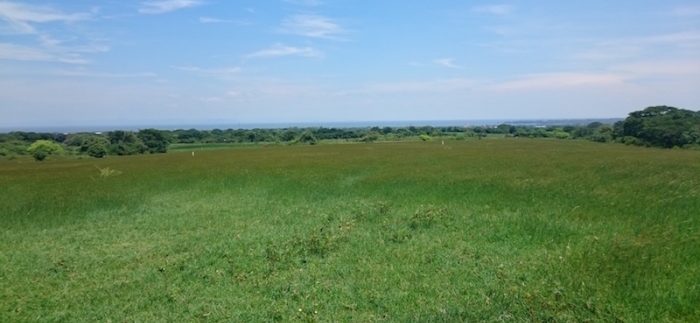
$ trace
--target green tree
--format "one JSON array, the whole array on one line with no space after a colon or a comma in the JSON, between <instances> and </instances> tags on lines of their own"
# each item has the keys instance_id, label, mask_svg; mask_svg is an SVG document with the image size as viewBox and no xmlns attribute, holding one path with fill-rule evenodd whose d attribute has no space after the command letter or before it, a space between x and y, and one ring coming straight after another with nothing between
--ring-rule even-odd
<instances>
[{"instance_id":1,"label":"green tree","mask_svg":"<svg viewBox=\"0 0 700 323\"><path fill-rule=\"evenodd\" d=\"M380 135L378 132L372 131L368 131L360 140L361 142L365 142L368 143L376 141L379 139Z\"/></svg>"},{"instance_id":2,"label":"green tree","mask_svg":"<svg viewBox=\"0 0 700 323\"><path fill-rule=\"evenodd\" d=\"M59 154L63 152L63 147L59 144L55 142L48 140L37 140L28 147L27 151L38 161L42 161L50 155Z\"/></svg>"},{"instance_id":3,"label":"green tree","mask_svg":"<svg viewBox=\"0 0 700 323\"><path fill-rule=\"evenodd\" d=\"M306 130L297 138L296 142L299 143L303 143L313 145L317 144L318 141L311 131L307 130Z\"/></svg>"},{"instance_id":4,"label":"green tree","mask_svg":"<svg viewBox=\"0 0 700 323\"><path fill-rule=\"evenodd\" d=\"M113 131L108 133L108 139L110 144L109 149L110 153L118 155L130 155L143 153L147 151L147 147L133 132L123 131Z\"/></svg>"},{"instance_id":5,"label":"green tree","mask_svg":"<svg viewBox=\"0 0 700 323\"><path fill-rule=\"evenodd\" d=\"M604 125L602 125L595 129L593 134L591 134L588 138L593 141L600 142L609 142L613 140L613 130L610 126Z\"/></svg>"},{"instance_id":6,"label":"green tree","mask_svg":"<svg viewBox=\"0 0 700 323\"><path fill-rule=\"evenodd\" d=\"M141 129L137 134L137 136L143 143L147 148L146 148L149 153L163 153L167 152L169 141L165 133L156 129Z\"/></svg>"},{"instance_id":7,"label":"green tree","mask_svg":"<svg viewBox=\"0 0 700 323\"><path fill-rule=\"evenodd\" d=\"M106 138L102 137L92 137L83 142L81 146L81 150L89 155L89 156L97 158L102 158L107 155L108 151L109 142Z\"/></svg>"},{"instance_id":8,"label":"green tree","mask_svg":"<svg viewBox=\"0 0 700 323\"><path fill-rule=\"evenodd\" d=\"M611 134L623 137L633 137L638 139L638 143L650 146L655 146L668 148L677 147L682 147L687 145L700 143L700 112L695 112L690 110L680 109L668 106L653 106L640 111L632 112L623 122L615 124L615 129L611 130Z\"/></svg>"},{"instance_id":9,"label":"green tree","mask_svg":"<svg viewBox=\"0 0 700 323\"><path fill-rule=\"evenodd\" d=\"M86 154L92 157L101 158L107 154L110 143L108 139L104 136L99 134L86 133L70 134L64 142L64 144L70 147L76 147L77 151L82 154Z\"/></svg>"},{"instance_id":10,"label":"green tree","mask_svg":"<svg viewBox=\"0 0 700 323\"><path fill-rule=\"evenodd\" d=\"M292 141L298 136L298 132L296 130L292 129L287 129L282 132L279 137L281 141L288 142Z\"/></svg>"}]
</instances>

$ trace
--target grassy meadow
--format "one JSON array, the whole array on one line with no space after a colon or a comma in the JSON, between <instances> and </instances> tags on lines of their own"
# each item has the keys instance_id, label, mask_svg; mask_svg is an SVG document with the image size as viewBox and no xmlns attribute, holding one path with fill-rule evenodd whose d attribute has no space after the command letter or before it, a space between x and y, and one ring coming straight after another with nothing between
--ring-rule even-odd
<instances>
[{"instance_id":1,"label":"grassy meadow","mask_svg":"<svg viewBox=\"0 0 700 323\"><path fill-rule=\"evenodd\" d=\"M517 139L355 144L283 145L198 148L194 157L185 146L171 153L99 159L52 158L44 163L25 158L0 162L0 321L237 321L626 321L700 321L700 151L652 149L581 141Z\"/></svg>"}]
</instances>

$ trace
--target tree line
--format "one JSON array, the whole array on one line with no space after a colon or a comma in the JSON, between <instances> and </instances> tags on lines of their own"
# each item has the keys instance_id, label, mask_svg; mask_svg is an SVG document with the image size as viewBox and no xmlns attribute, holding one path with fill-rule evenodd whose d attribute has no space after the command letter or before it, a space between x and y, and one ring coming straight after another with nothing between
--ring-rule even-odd
<instances>
[{"instance_id":1,"label":"tree line","mask_svg":"<svg viewBox=\"0 0 700 323\"><path fill-rule=\"evenodd\" d=\"M498 136L532 138L586 139L598 142L617 142L633 145L668 148L679 147L700 147L700 112L665 106L655 106L630 113L626 119L612 124L595 122L584 125L549 126L545 127L503 124L495 126L460 127L456 126L438 127L429 126L344 128L324 128L234 129L219 129L207 130L187 129L169 130L143 129L135 132L118 130L105 133L76 133L72 134L25 132L12 132L0 135L0 156L9 157L30 154L41 161L49 155L58 154L84 155L99 158L109 155L129 155L149 153L166 153L170 144L190 144L229 143L233 144L258 143L315 144L323 140L366 142L408 140L430 140L435 137L462 140L470 138L480 139L489 136Z\"/></svg>"}]
</instances>

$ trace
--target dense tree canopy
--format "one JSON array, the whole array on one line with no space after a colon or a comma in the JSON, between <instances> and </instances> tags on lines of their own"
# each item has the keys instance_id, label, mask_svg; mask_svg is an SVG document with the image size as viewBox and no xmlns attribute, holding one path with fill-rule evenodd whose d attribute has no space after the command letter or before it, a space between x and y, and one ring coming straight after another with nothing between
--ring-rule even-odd
<instances>
[{"instance_id":1,"label":"dense tree canopy","mask_svg":"<svg viewBox=\"0 0 700 323\"><path fill-rule=\"evenodd\" d=\"M144 129L139 131L137 135L139 139L141 139L147 148L148 152L153 153L166 153L169 142L168 138L164 132L156 129Z\"/></svg>"},{"instance_id":2,"label":"dense tree canopy","mask_svg":"<svg viewBox=\"0 0 700 323\"><path fill-rule=\"evenodd\" d=\"M700 111L696 112L689 110L666 106L653 106L643 110L630 113L628 117L623 121L619 122L615 125L615 132L618 136L629 137L627 140L632 142L649 146L655 146L668 148L677 147L682 147L692 144L700 144Z\"/></svg>"},{"instance_id":3,"label":"dense tree canopy","mask_svg":"<svg viewBox=\"0 0 700 323\"><path fill-rule=\"evenodd\" d=\"M147 151L147 147L146 146L141 139L136 136L133 132L119 130L110 132L107 135L110 144L109 147L110 153L117 155L131 155L143 153Z\"/></svg>"}]
</instances>

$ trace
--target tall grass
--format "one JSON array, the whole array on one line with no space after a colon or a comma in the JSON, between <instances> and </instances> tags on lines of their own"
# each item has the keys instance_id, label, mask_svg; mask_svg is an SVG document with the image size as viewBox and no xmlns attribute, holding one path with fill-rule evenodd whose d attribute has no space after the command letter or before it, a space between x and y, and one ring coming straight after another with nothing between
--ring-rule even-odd
<instances>
[{"instance_id":1,"label":"tall grass","mask_svg":"<svg viewBox=\"0 0 700 323\"><path fill-rule=\"evenodd\" d=\"M199 151L193 158L188 150L161 155L111 157L104 160L60 160L38 163L22 159L0 163L0 321L188 321L197 320L258 321L290 320L311 321L497 321L501 320L572 321L698 321L700 317L700 228L700 153L696 151L661 150L573 141L504 139L498 140L299 146L255 146ZM119 176L99 176L97 169L119 170Z\"/></svg>"}]
</instances>

